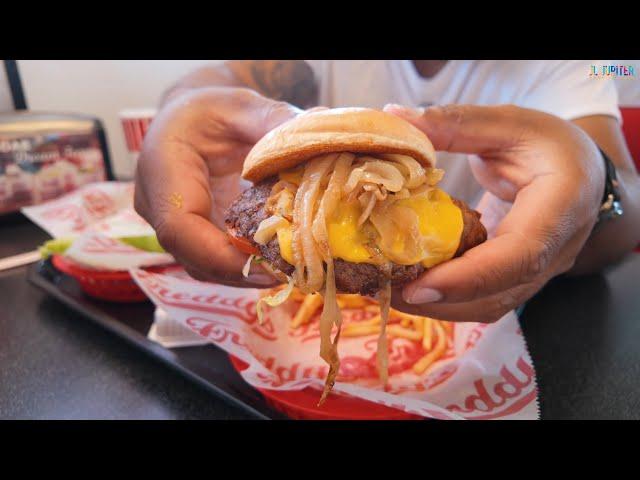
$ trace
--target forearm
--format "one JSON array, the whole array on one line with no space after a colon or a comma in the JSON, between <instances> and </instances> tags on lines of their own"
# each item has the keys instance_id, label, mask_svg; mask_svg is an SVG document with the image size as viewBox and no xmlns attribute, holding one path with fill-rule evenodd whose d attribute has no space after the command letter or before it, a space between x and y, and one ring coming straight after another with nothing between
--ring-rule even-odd
<instances>
[{"instance_id":1,"label":"forearm","mask_svg":"<svg viewBox=\"0 0 640 480\"><path fill-rule=\"evenodd\" d=\"M307 108L317 105L317 87L312 70L304 61L288 61L232 60L223 64L203 67L185 76L162 95L161 105L185 92L201 88L214 86L227 87L243 87L252 89L269 98L290 103L301 108Z\"/></svg>"},{"instance_id":2,"label":"forearm","mask_svg":"<svg viewBox=\"0 0 640 480\"><path fill-rule=\"evenodd\" d=\"M575 120L574 123L581 127L610 158L616 167L618 180L620 184L619 188L620 198L624 213L622 217L615 218L598 225L585 245L577 259L571 274L582 274L598 271L608 265L617 261L636 247L640 241L640 177L636 171L634 163L628 150L618 122L612 117L594 116Z\"/></svg>"},{"instance_id":3,"label":"forearm","mask_svg":"<svg viewBox=\"0 0 640 480\"><path fill-rule=\"evenodd\" d=\"M600 225L598 225L580 253L570 273L576 275L595 272L619 260L634 249L640 242L640 177L634 172L625 171L618 172L620 198L624 213L622 217L606 220Z\"/></svg>"}]
</instances>

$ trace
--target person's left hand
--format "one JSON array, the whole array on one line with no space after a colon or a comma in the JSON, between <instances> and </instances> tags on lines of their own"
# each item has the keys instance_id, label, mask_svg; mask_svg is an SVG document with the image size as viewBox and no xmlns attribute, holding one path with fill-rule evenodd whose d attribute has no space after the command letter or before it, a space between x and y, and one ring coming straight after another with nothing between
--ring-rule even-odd
<instances>
[{"instance_id":1,"label":"person's left hand","mask_svg":"<svg viewBox=\"0 0 640 480\"><path fill-rule=\"evenodd\" d=\"M584 131L569 122L543 112L510 106L473 106L461 105L415 110L389 104L385 110L409 121L428 135L436 150L477 154L470 159L473 175L487 191L479 207L484 215L482 219L491 234L488 241L468 251L464 255L430 269L419 278L392 295L392 307L405 312L453 321L493 322L531 297L551 278L570 269L588 238L596 221L604 189L605 168L596 146Z\"/></svg>"}]
</instances>

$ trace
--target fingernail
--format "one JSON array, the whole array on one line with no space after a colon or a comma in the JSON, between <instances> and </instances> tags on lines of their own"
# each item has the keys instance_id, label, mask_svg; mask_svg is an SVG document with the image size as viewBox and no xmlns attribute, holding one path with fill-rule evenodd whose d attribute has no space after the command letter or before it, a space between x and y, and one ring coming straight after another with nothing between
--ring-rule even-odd
<instances>
[{"instance_id":1,"label":"fingernail","mask_svg":"<svg viewBox=\"0 0 640 480\"><path fill-rule=\"evenodd\" d=\"M418 118L424 114L424 108L412 108L397 104L386 104L383 110L387 112L394 113L405 117L412 118Z\"/></svg>"},{"instance_id":2,"label":"fingernail","mask_svg":"<svg viewBox=\"0 0 640 480\"><path fill-rule=\"evenodd\" d=\"M247 281L251 283L263 285L269 285L274 284L278 281L274 277L268 274L256 273L250 273L247 278Z\"/></svg>"},{"instance_id":3,"label":"fingernail","mask_svg":"<svg viewBox=\"0 0 640 480\"><path fill-rule=\"evenodd\" d=\"M412 304L419 304L436 302L442 299L443 295L438 291L434 289L428 288L418 288L410 292L409 291L405 297L405 302Z\"/></svg>"}]
</instances>

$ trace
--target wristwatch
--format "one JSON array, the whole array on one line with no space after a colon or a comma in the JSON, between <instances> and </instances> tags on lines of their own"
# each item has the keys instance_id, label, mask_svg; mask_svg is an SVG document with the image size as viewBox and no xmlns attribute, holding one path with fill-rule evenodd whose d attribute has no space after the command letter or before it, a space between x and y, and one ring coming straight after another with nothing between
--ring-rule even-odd
<instances>
[{"instance_id":1,"label":"wristwatch","mask_svg":"<svg viewBox=\"0 0 640 480\"><path fill-rule=\"evenodd\" d=\"M618 189L619 185L615 167L613 163L603 150L598 147L601 154L604 160L606 168L606 174L605 189L602 204L599 211L596 227L606 221L623 215L623 210Z\"/></svg>"}]
</instances>

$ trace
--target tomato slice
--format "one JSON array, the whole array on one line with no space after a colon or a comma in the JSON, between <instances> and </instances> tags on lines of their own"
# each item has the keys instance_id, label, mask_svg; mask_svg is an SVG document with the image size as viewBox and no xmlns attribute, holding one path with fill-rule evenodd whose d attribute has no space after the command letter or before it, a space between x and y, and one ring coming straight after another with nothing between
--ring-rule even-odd
<instances>
[{"instance_id":1,"label":"tomato slice","mask_svg":"<svg viewBox=\"0 0 640 480\"><path fill-rule=\"evenodd\" d=\"M251 255L260 255L259 249L252 244L248 239L241 237L235 235L232 229L227 230L227 235L231 243L239 250L244 253Z\"/></svg>"}]
</instances>

